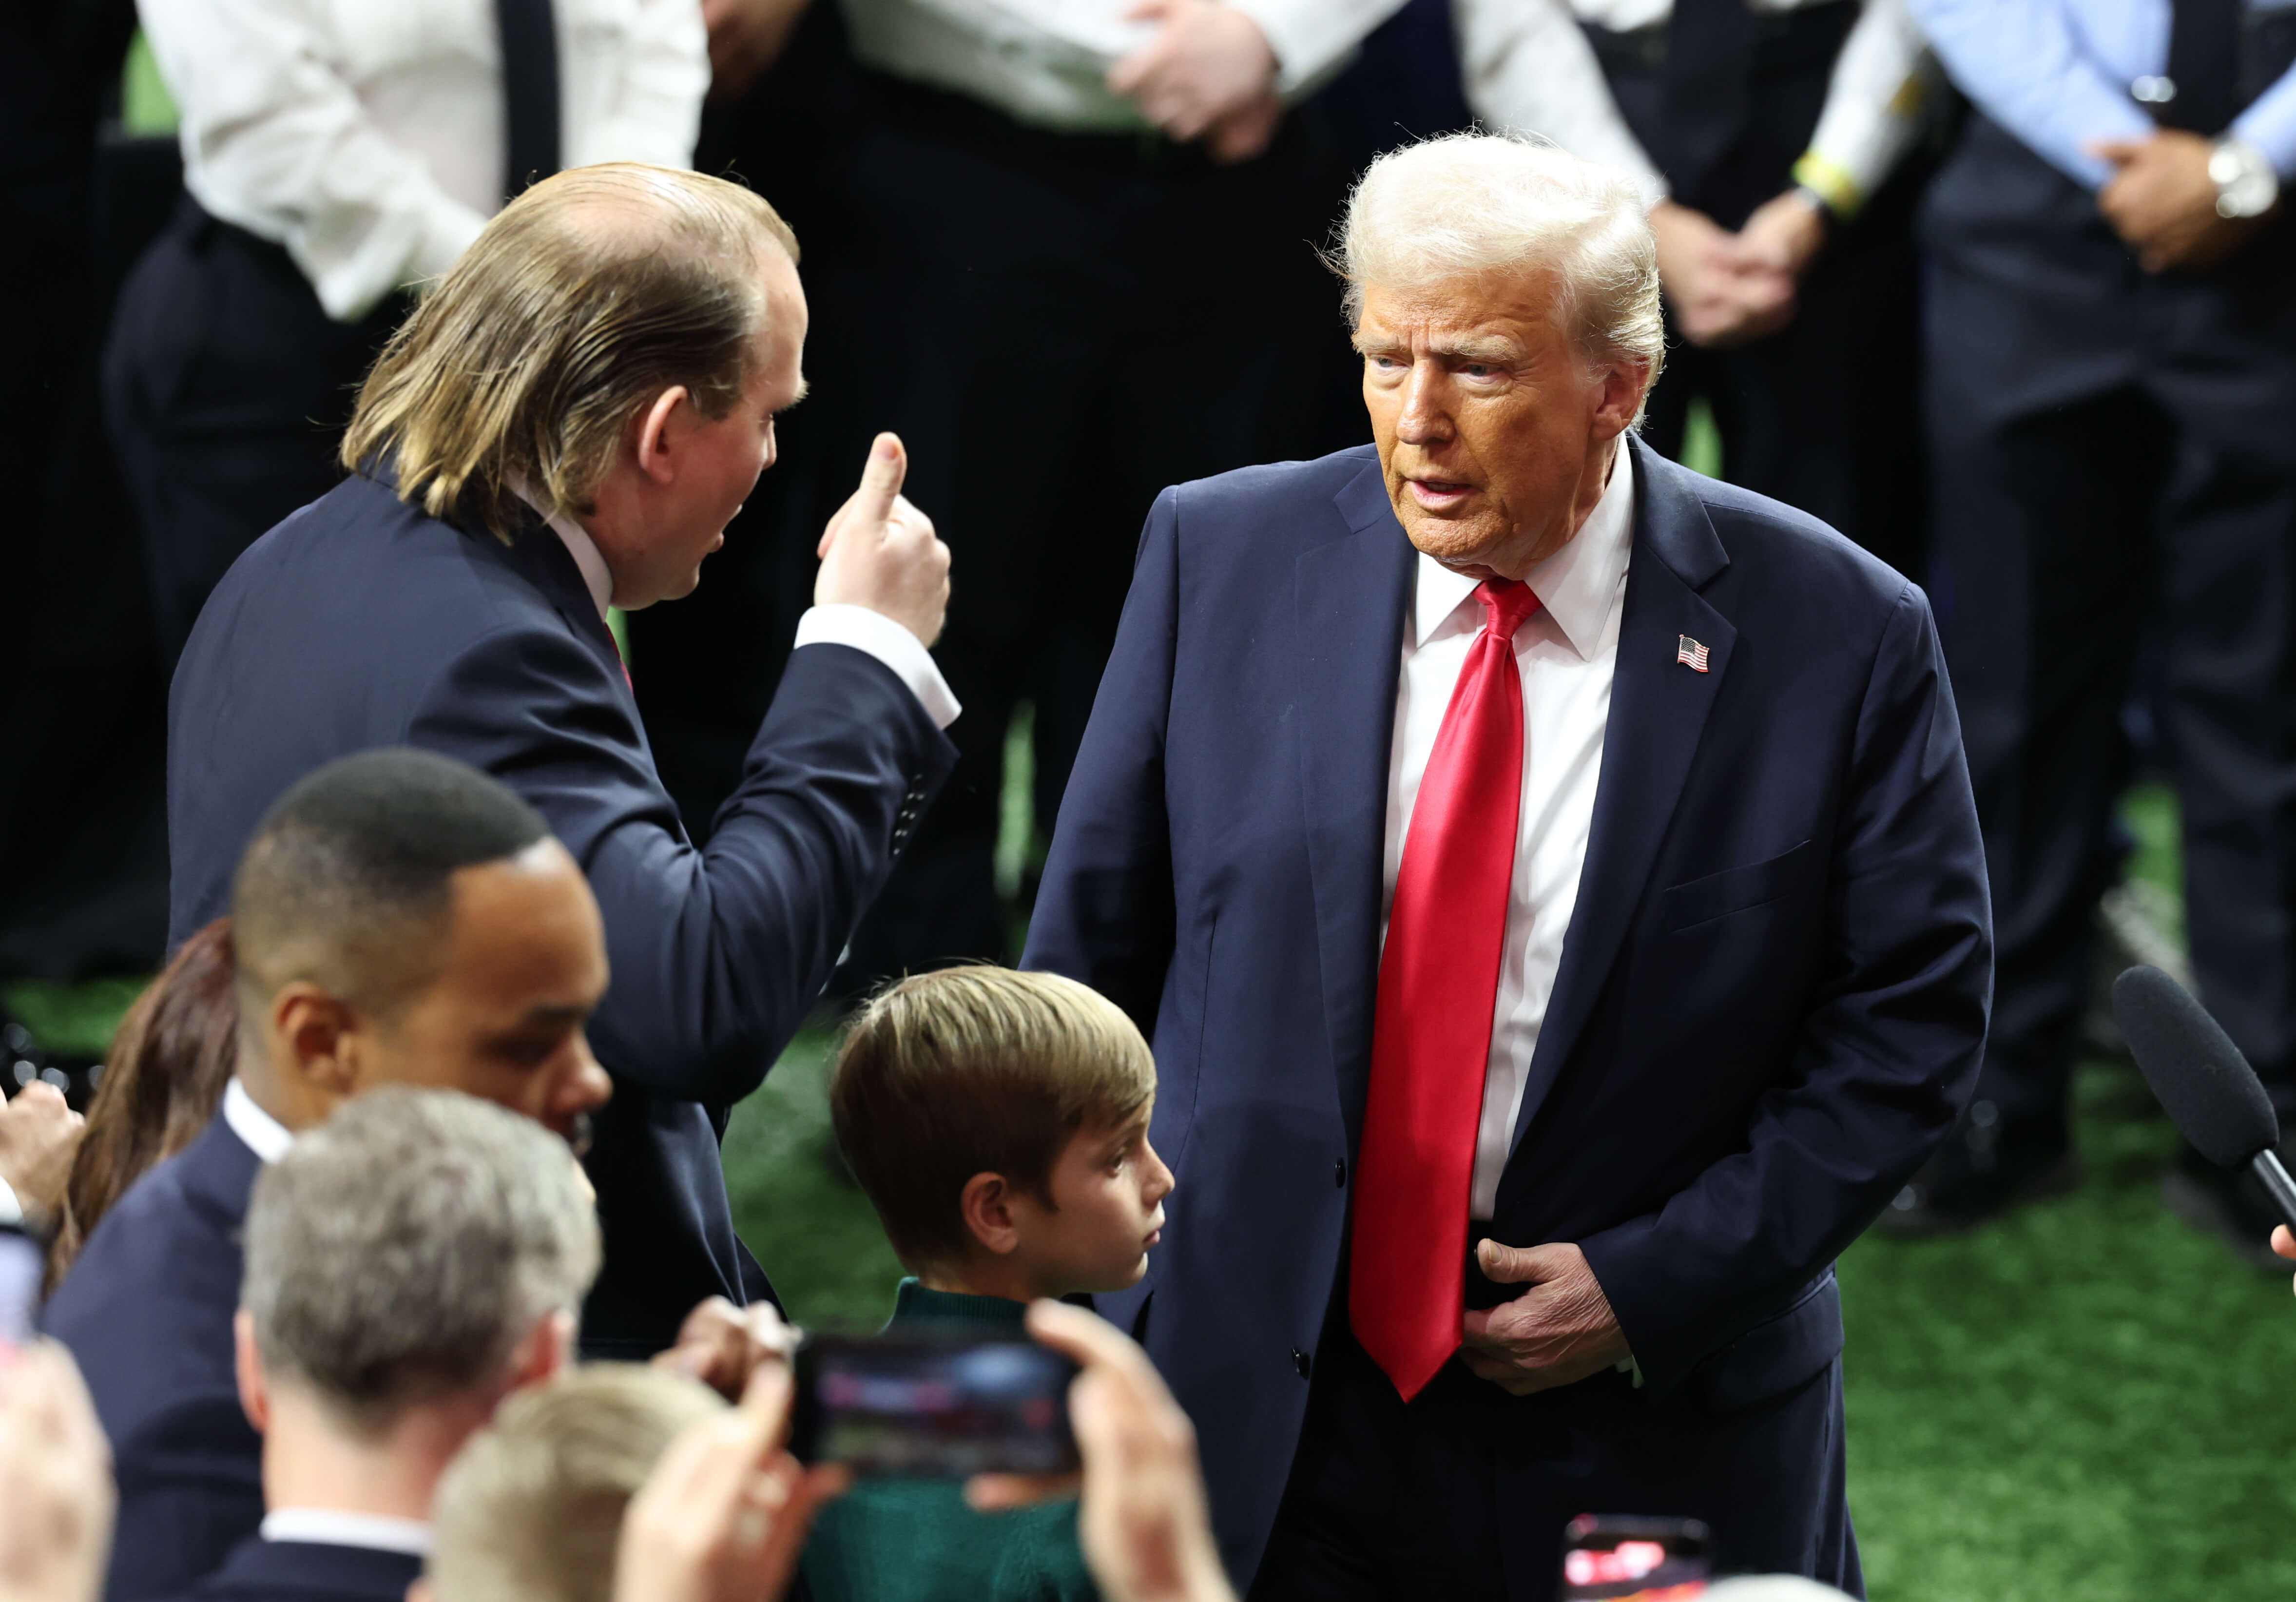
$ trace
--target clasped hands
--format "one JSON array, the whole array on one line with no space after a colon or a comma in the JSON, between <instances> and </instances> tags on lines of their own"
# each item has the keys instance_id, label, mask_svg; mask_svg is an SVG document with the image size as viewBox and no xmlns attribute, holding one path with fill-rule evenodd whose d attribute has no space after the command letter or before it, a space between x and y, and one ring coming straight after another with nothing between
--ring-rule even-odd
<instances>
[{"instance_id":1,"label":"clasped hands","mask_svg":"<svg viewBox=\"0 0 2296 1602\"><path fill-rule=\"evenodd\" d=\"M1679 332L1693 345L1719 349L1748 342L1784 329L1796 313L1799 281L1825 242L1827 224L1822 212L1804 196L1790 190L1764 203L1735 234L1724 228L1703 213L1669 199L1651 210L1661 280Z\"/></svg>"},{"instance_id":2,"label":"clasped hands","mask_svg":"<svg viewBox=\"0 0 2296 1602\"><path fill-rule=\"evenodd\" d=\"M2114 176L2098 193L2098 209L2148 272L2210 268L2230 257L2259 229L2265 218L2226 218L2218 212L2218 190L2209 172L2212 142L2196 133L2162 128L2142 139L2094 142L2087 151L2114 168Z\"/></svg>"},{"instance_id":3,"label":"clasped hands","mask_svg":"<svg viewBox=\"0 0 2296 1602\"><path fill-rule=\"evenodd\" d=\"M1485 1276L1496 1283L1529 1285L1524 1294L1499 1306L1466 1312L1461 1360L1472 1373L1517 1396L1569 1384L1614 1367L1632 1354L1603 1291L1578 1245L1557 1243L1515 1249L1486 1238L1477 1245L1478 1263Z\"/></svg>"}]
</instances>

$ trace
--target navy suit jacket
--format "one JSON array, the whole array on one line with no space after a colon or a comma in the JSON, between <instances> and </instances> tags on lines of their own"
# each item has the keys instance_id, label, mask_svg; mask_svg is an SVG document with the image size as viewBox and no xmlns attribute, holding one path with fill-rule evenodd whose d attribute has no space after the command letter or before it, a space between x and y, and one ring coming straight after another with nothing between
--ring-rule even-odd
<instances>
[{"instance_id":1,"label":"navy suit jacket","mask_svg":"<svg viewBox=\"0 0 2296 1602\"><path fill-rule=\"evenodd\" d=\"M1804 514L1672 465L1635 440L1637 511L1605 743L1584 871L1490 1231L1503 1244L1578 1243L1609 1297L1649 1388L1734 1405L1776 1394L1825 1369L1842 1341L1831 1266L1948 1129L1973 1077L1989 1005L1990 937L1986 878L1954 709L1926 601L1919 589ZM1368 1072L1381 930L1389 754L1414 552L1391 511L1374 452L1365 447L1313 462L1248 470L1167 490L1152 510L1118 639L1062 809L1024 960L1078 978L1114 998L1152 1034L1160 1078L1152 1138L1178 1179L1143 1285L1101 1304L1136 1327L1199 1428L1224 1554L1240 1578L1253 1573L1288 1474L1307 1401L1306 1372L1339 1285ZM1682 636L1708 646L1709 671L1677 662Z\"/></svg>"},{"instance_id":2,"label":"navy suit jacket","mask_svg":"<svg viewBox=\"0 0 2296 1602\"><path fill-rule=\"evenodd\" d=\"M393 1551L307 1541L267 1541L256 1535L241 1543L229 1555L221 1568L184 1595L183 1602L403 1602L408 1587L424 1570L422 1558Z\"/></svg>"},{"instance_id":3,"label":"navy suit jacket","mask_svg":"<svg viewBox=\"0 0 2296 1602\"><path fill-rule=\"evenodd\" d=\"M534 803L588 875L603 916L613 979L590 1037L616 1085L590 1158L606 1246L604 1268L585 1310L584 1346L595 1354L639 1357L670 1343L685 1311L713 1293L742 1302L771 1293L734 1235L717 1145L727 1108L756 1089L824 989L848 936L955 760L954 748L898 676L865 653L829 644L796 651L706 847L693 847L660 780L613 642L565 545L538 521L505 543L453 527L399 501L390 481L357 476L291 516L241 556L209 598L180 661L171 693L168 768L172 942L225 911L237 857L264 811L292 782L336 756L382 745L426 746L494 774Z\"/></svg>"},{"instance_id":4,"label":"navy suit jacket","mask_svg":"<svg viewBox=\"0 0 2296 1602\"><path fill-rule=\"evenodd\" d=\"M44 1329L70 1350L84 1375L112 1452L119 1502L106 1598L121 1602L170 1596L215 1570L238 1542L256 1532L264 1513L260 1439L243 1415L236 1387L233 1326L242 1275L242 1231L260 1161L219 1116L191 1145L138 1179L99 1223L41 1316Z\"/></svg>"}]
</instances>

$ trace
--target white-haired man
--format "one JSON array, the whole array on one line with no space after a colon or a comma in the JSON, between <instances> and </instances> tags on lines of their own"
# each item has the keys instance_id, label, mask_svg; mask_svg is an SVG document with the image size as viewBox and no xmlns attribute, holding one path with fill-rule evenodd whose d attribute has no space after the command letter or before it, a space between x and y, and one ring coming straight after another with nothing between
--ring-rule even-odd
<instances>
[{"instance_id":1,"label":"white-haired man","mask_svg":"<svg viewBox=\"0 0 2296 1602\"><path fill-rule=\"evenodd\" d=\"M1153 1138L1184 1179L1147 1279L1103 1308L1135 1327L1199 1425L1224 1554L1257 1597L1551 1596L1566 1518L1586 1510L1702 1517L1728 1566L1860 1584L1845 1494L1834 1257L1871 1220L1952 1123L1983 1039L1991 954L1987 891L1957 724L1922 592L1805 514L1668 464L1630 434L1663 352L1653 242L1631 182L1549 148L1464 135L1382 157L1352 198L1341 251L1375 447L1170 489L1159 500L1048 862L1027 961L1093 983L1152 1030L1161 1082Z\"/></svg>"}]
</instances>

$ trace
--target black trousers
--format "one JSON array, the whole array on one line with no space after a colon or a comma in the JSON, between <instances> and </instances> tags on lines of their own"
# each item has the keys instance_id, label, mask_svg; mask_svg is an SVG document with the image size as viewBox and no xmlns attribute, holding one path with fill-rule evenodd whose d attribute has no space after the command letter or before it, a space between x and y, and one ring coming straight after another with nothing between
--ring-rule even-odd
<instances>
[{"instance_id":1,"label":"black trousers","mask_svg":"<svg viewBox=\"0 0 2296 1602\"><path fill-rule=\"evenodd\" d=\"M152 609L164 663L170 670L209 591L242 550L276 522L331 489L342 476L334 456L361 379L406 308L396 295L356 325L334 323L284 249L208 216L187 196L170 226L137 263L123 288L104 358L104 409L115 454L143 533Z\"/></svg>"},{"instance_id":2,"label":"black trousers","mask_svg":"<svg viewBox=\"0 0 2296 1602\"><path fill-rule=\"evenodd\" d=\"M1721 440L1727 480L1811 513L1910 575L1923 565L1917 336L1918 275L1911 221L1929 163L1916 153L1846 227L1839 228L1801 283L1795 319L1773 336L1720 351L1689 345L1670 325L1667 366L1649 401L1644 436L1664 455L1679 459L1691 404L1706 400ZM1761 204L1792 186L1792 169L1814 133L1856 6L1838 3L1762 16L1744 126L1730 147L1709 158L1675 198L1734 230ZM1587 29L1620 111L1646 150L1661 153L1679 147L1669 121L1661 29L1622 36Z\"/></svg>"},{"instance_id":3,"label":"black trousers","mask_svg":"<svg viewBox=\"0 0 2296 1602\"><path fill-rule=\"evenodd\" d=\"M824 470L849 489L873 428L898 430L912 451L907 495L931 516L954 553L953 600L937 659L965 711L953 728L960 764L853 943L849 978L1009 954L994 877L1007 729L1017 702L1032 701L1035 817L1048 831L1112 640L1145 514L1164 486L1339 443L1317 439L1330 352L1345 349L1338 289L1314 257L1340 186L1296 122L1259 160L1225 168L1156 137L1055 135L1022 128L976 103L865 77L871 113L846 169L846 259L808 269L817 330L809 342L846 374L852 418Z\"/></svg>"},{"instance_id":4,"label":"black trousers","mask_svg":"<svg viewBox=\"0 0 2296 1602\"><path fill-rule=\"evenodd\" d=\"M2122 715L2141 632L2149 638L2147 681L2159 752L2181 801L2189 943L2203 998L2261 1073L2286 1117L2296 1113L2296 232L2285 220L2214 274L2148 275L2103 225L2092 196L1988 121L1975 118L1930 196L1927 397L1941 614L1988 856L1997 938L1996 997L1979 1092L2011 1125L2046 1140L2063 1129L2065 1089L2090 970L2093 907L2119 869L2111 816L2131 765Z\"/></svg>"},{"instance_id":5,"label":"black trousers","mask_svg":"<svg viewBox=\"0 0 2296 1602\"><path fill-rule=\"evenodd\" d=\"M1260 1568L1250 1589L1250 1602L1397 1602L1432 1597L1548 1602L1560 1587L1564 1524L1578 1514L1698 1517L1713 1531L1717 1572L1805 1573L1859 1597L1863 1575L1848 1515L1840 1360L1784 1393L1741 1408L1712 1408L1684 1394L1658 1398L1636 1390L1626 1374L1606 1374L1555 1392L1514 1399L1453 1362L1406 1405L1336 1317L1322 1339L1299 1452Z\"/></svg>"}]
</instances>

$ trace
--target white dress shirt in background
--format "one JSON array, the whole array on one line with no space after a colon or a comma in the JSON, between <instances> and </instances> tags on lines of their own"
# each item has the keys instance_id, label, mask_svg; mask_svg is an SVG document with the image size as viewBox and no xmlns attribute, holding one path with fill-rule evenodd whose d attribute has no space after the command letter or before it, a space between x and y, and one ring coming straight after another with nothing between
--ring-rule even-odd
<instances>
[{"instance_id":1,"label":"white dress shirt in background","mask_svg":"<svg viewBox=\"0 0 2296 1602\"><path fill-rule=\"evenodd\" d=\"M435 1546L432 1526L425 1522L393 1516L318 1508L282 1508L266 1513L259 1527L259 1535L266 1541L309 1543L391 1552L427 1558Z\"/></svg>"},{"instance_id":2,"label":"white dress shirt in background","mask_svg":"<svg viewBox=\"0 0 2296 1602\"><path fill-rule=\"evenodd\" d=\"M1629 173L1652 205L1669 195L1667 182L1620 114L1581 22L1623 33L1661 25L1671 16L1672 0L1452 0L1467 98L1476 115L1489 126L1542 135L1579 157ZM1853 214L1889 176L1915 138L1923 96L1924 43L1903 0L1865 0L1834 66L1821 117L1795 178L1817 192L1840 213ZM1827 0L1749 0L1756 12L1780 12Z\"/></svg>"},{"instance_id":3,"label":"white dress shirt in background","mask_svg":"<svg viewBox=\"0 0 2296 1602\"><path fill-rule=\"evenodd\" d=\"M394 290L445 273L502 203L507 139L499 45L492 0L142 0L138 10L160 72L177 104L187 188L209 214L286 247L335 320L355 322ZM709 71L698 0L555 0L561 106L561 165L570 168L621 159L682 168L690 163Z\"/></svg>"},{"instance_id":4,"label":"white dress shirt in background","mask_svg":"<svg viewBox=\"0 0 2296 1602\"><path fill-rule=\"evenodd\" d=\"M1603 494L1574 538L1525 577L1543 605L1518 631L1513 643L1524 706L1525 735L1518 837L1472 1184L1471 1217L1489 1220L1578 891L1601 768L1634 520L1633 470L1621 446ZM1382 940L1414 801L1459 676L1488 614L1473 596L1477 585L1422 554L1404 633L1390 768L1382 895Z\"/></svg>"},{"instance_id":5,"label":"white dress shirt in background","mask_svg":"<svg viewBox=\"0 0 2296 1602\"><path fill-rule=\"evenodd\" d=\"M1125 19L1135 0L841 0L855 53L863 63L895 77L974 97L1025 123L1065 132L1144 132L1152 127L1131 102L1107 90L1103 79L1111 64L1153 38L1158 25ZM1295 99L1342 68L1364 37L1403 6L1404 0L1228 0L1259 26L1278 62L1277 90Z\"/></svg>"},{"instance_id":6,"label":"white dress shirt in background","mask_svg":"<svg viewBox=\"0 0 2296 1602\"><path fill-rule=\"evenodd\" d=\"M294 1141L294 1134L256 1104L235 1074L228 1082L220 1109L230 1130L266 1165L281 1159Z\"/></svg>"}]
</instances>

